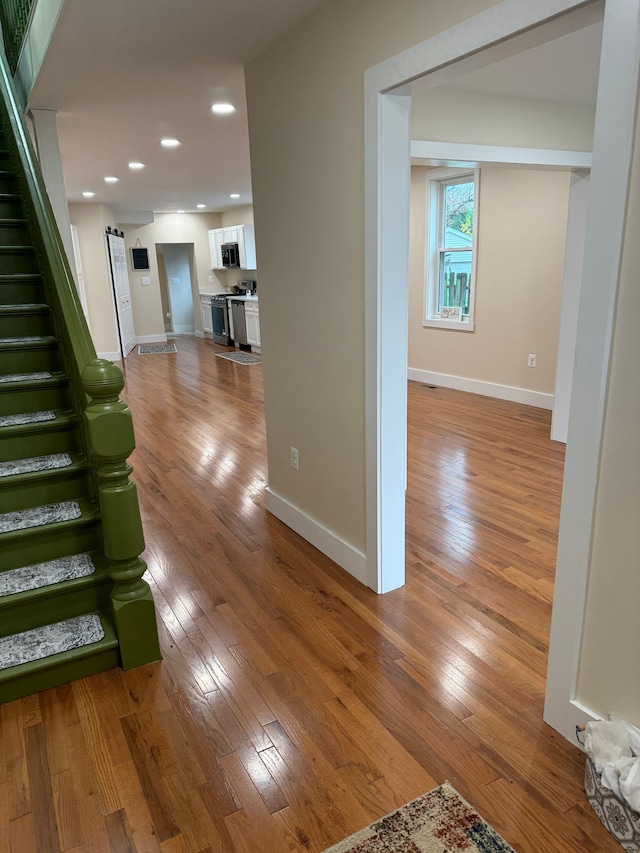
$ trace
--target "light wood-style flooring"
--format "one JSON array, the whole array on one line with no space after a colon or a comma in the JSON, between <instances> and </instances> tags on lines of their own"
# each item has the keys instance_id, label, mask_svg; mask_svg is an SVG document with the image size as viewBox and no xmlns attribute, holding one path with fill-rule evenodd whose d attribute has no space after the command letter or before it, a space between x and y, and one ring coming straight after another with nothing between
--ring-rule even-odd
<instances>
[{"instance_id":1,"label":"light wood-style flooring","mask_svg":"<svg viewBox=\"0 0 640 853\"><path fill-rule=\"evenodd\" d=\"M564 448L550 441L548 412L410 382L407 587L378 598L265 511L263 493L267 478L261 368L217 359L213 343L180 337L177 355L130 355L126 361L127 397L133 411L138 443L133 459L147 537L148 578L157 604L164 661L129 672L113 671L2 706L0 738L0 852L148 853L316 853L447 779L521 853L619 853L620 848L593 815L582 790L583 755L541 721Z\"/></svg>"}]
</instances>

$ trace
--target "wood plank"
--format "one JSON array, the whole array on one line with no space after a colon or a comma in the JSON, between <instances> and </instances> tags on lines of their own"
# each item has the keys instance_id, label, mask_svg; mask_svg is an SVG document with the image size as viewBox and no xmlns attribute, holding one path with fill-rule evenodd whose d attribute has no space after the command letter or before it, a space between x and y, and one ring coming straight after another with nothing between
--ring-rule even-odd
<instances>
[{"instance_id":1,"label":"wood plank","mask_svg":"<svg viewBox=\"0 0 640 853\"><path fill-rule=\"evenodd\" d=\"M59 853L60 848L49 766L46 749L46 737L44 725L40 722L31 724L25 729L25 741L32 810L37 841L37 849L47 853Z\"/></svg>"},{"instance_id":2,"label":"wood plank","mask_svg":"<svg viewBox=\"0 0 640 853\"><path fill-rule=\"evenodd\" d=\"M75 795L71 770L65 770L51 776L51 784L55 813L55 817L61 850L65 851L73 849L83 843L84 839L79 811Z\"/></svg>"},{"instance_id":3,"label":"wood plank","mask_svg":"<svg viewBox=\"0 0 640 853\"><path fill-rule=\"evenodd\" d=\"M522 853L618 853L619 847L589 809L582 787L584 755L541 722L564 449L549 439L550 413L511 403L409 382L406 587L383 596L374 595L265 510L266 444L260 368L242 370L214 356L219 346L183 337L172 360L128 355L126 396L134 415L138 445L132 458L145 528L149 582L155 597L164 662L123 673L118 670L3 706L0 733L0 850L38 850L27 766L40 766L44 733L59 848L80 853L110 853L119 848L145 853L314 853L448 779Z\"/></svg>"}]
</instances>

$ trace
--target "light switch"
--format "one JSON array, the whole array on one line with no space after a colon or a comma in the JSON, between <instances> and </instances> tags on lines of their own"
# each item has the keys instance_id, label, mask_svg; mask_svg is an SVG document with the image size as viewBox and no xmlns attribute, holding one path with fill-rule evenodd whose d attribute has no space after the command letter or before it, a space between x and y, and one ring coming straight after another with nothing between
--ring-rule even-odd
<instances>
[{"instance_id":1,"label":"light switch","mask_svg":"<svg viewBox=\"0 0 640 853\"><path fill-rule=\"evenodd\" d=\"M141 277L141 283L144 287L146 285L150 285L150 277L146 276L142 276L144 277Z\"/></svg>"},{"instance_id":2,"label":"light switch","mask_svg":"<svg viewBox=\"0 0 640 853\"><path fill-rule=\"evenodd\" d=\"M213 275L209 275L208 277L209 283L213 283L214 281L214 277Z\"/></svg>"},{"instance_id":3,"label":"light switch","mask_svg":"<svg viewBox=\"0 0 640 853\"><path fill-rule=\"evenodd\" d=\"M178 277L172 277L172 283L175 284L180 284L180 278Z\"/></svg>"}]
</instances>

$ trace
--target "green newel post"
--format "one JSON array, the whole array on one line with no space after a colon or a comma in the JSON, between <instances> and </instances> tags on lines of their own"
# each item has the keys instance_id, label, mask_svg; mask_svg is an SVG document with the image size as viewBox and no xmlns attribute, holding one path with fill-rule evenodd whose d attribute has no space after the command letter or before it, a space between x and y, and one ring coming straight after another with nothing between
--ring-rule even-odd
<instances>
[{"instance_id":1,"label":"green newel post","mask_svg":"<svg viewBox=\"0 0 640 853\"><path fill-rule=\"evenodd\" d=\"M96 359L88 364L82 375L83 389L91 400L84 413L85 426L92 454L96 460L105 555L111 562L109 573L114 583L111 599L116 631L119 639L122 667L127 670L161 658L157 632L154 603L149 585L141 578L147 568L140 555L145 548L136 487L129 477L133 469L126 460L135 447L132 418L129 407L118 397L124 386L123 373L111 361Z\"/></svg>"}]
</instances>

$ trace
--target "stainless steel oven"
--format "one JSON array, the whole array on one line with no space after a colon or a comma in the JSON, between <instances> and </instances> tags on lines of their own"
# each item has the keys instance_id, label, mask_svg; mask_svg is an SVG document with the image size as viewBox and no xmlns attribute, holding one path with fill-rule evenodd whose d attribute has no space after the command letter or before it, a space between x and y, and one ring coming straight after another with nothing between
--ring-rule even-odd
<instances>
[{"instance_id":1,"label":"stainless steel oven","mask_svg":"<svg viewBox=\"0 0 640 853\"><path fill-rule=\"evenodd\" d=\"M211 300L212 328L213 332L213 341L229 347L232 343L230 332L227 297L223 295L212 295Z\"/></svg>"}]
</instances>

